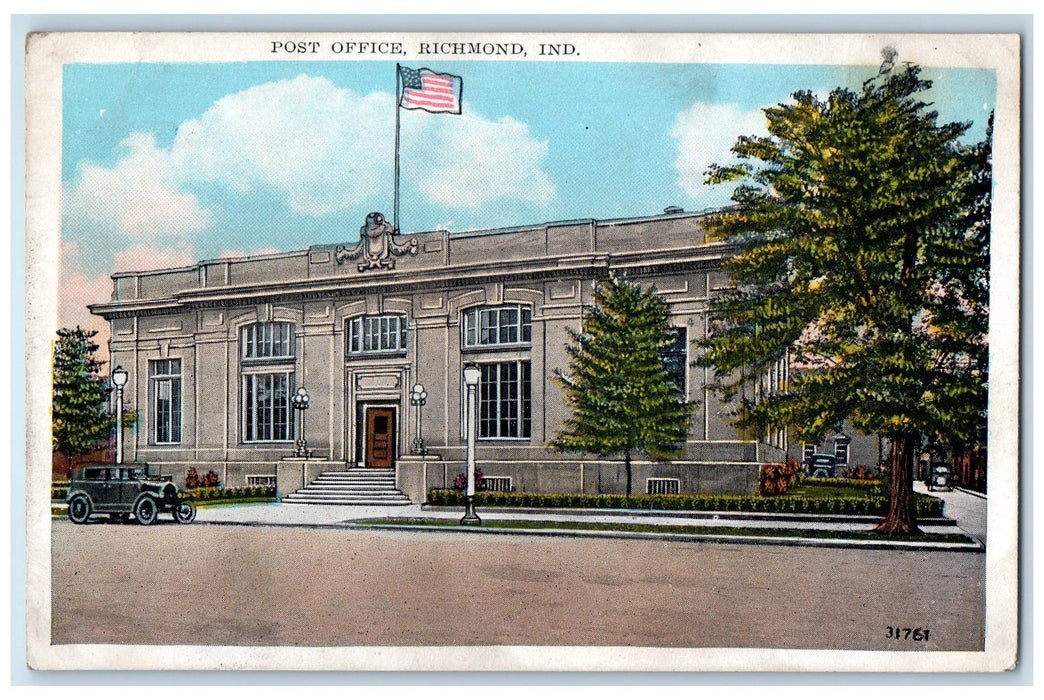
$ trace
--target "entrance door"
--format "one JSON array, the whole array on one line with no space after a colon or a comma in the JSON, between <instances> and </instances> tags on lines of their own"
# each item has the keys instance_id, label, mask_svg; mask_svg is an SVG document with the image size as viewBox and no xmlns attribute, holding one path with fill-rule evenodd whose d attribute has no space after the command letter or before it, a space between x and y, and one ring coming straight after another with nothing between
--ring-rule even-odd
<instances>
[{"instance_id":1,"label":"entrance door","mask_svg":"<svg viewBox=\"0 0 1044 700\"><path fill-rule=\"evenodd\" d=\"M366 467L376 469L391 469L393 465L395 438L394 433L394 408L385 408L371 407L366 410Z\"/></svg>"}]
</instances>

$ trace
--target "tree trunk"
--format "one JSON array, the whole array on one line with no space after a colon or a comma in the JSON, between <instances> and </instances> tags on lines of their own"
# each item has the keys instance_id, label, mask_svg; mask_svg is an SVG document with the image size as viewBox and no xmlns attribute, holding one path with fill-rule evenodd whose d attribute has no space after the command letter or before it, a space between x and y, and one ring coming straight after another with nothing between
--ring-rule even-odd
<instances>
[{"instance_id":1,"label":"tree trunk","mask_svg":"<svg viewBox=\"0 0 1044 700\"><path fill-rule=\"evenodd\" d=\"M631 455L629 450L625 450L625 456L626 488L626 494L629 498L632 494L632 478Z\"/></svg>"},{"instance_id":2,"label":"tree trunk","mask_svg":"<svg viewBox=\"0 0 1044 700\"><path fill-rule=\"evenodd\" d=\"M916 445L916 438L911 435L892 439L892 450L889 474L889 503L887 515L881 523L874 528L876 532L902 535L919 534L912 502L913 492L912 488L914 467L914 456Z\"/></svg>"}]
</instances>

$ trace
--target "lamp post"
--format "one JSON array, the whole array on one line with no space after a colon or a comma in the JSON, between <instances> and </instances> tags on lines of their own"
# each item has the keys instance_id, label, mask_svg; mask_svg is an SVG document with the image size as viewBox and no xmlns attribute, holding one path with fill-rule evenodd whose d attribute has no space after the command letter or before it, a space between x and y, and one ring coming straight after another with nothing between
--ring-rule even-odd
<instances>
[{"instance_id":1,"label":"lamp post","mask_svg":"<svg viewBox=\"0 0 1044 700\"><path fill-rule=\"evenodd\" d=\"M481 521L475 510L474 504L476 489L475 466L476 412L476 400L477 388L481 374L479 367L473 363L466 363L463 369L463 376L467 391L467 421L466 425L467 437L467 465L466 508L465 514L459 522L464 525L480 525Z\"/></svg>"},{"instance_id":2,"label":"lamp post","mask_svg":"<svg viewBox=\"0 0 1044 700\"><path fill-rule=\"evenodd\" d=\"M123 423L122 419L124 410L123 407L123 391L129 377L128 372L118 365L110 374L110 380L116 390L116 430L117 434L116 447L116 464L123 464Z\"/></svg>"},{"instance_id":3,"label":"lamp post","mask_svg":"<svg viewBox=\"0 0 1044 700\"><path fill-rule=\"evenodd\" d=\"M300 418L298 428L298 436L296 442L296 449L294 456L298 458L310 458L310 452L307 448L307 443L305 435L305 411L309 408L310 398L305 388L300 387L292 400L292 408L298 412Z\"/></svg>"},{"instance_id":4,"label":"lamp post","mask_svg":"<svg viewBox=\"0 0 1044 700\"><path fill-rule=\"evenodd\" d=\"M422 455L426 454L421 428L422 412L421 408L426 404L427 393L423 385L417 384L413 386L410 395L410 404L416 407L416 434L412 448L412 453L416 455Z\"/></svg>"}]
</instances>

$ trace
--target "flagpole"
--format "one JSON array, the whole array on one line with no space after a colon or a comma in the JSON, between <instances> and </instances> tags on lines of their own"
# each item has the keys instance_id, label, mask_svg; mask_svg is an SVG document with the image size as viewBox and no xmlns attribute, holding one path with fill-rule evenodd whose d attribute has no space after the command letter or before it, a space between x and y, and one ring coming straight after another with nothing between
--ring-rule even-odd
<instances>
[{"instance_id":1,"label":"flagpole","mask_svg":"<svg viewBox=\"0 0 1044 700\"><path fill-rule=\"evenodd\" d=\"M399 155L400 133L400 93L401 71L400 64L396 63L396 70L395 120L395 142L394 165L393 221L392 224L394 232L398 233L399 207Z\"/></svg>"}]
</instances>

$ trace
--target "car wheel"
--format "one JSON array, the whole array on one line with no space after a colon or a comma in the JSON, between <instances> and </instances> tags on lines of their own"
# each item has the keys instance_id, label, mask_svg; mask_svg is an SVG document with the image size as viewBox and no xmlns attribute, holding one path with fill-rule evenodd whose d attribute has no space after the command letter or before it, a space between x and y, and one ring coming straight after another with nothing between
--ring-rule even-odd
<instances>
[{"instance_id":1,"label":"car wheel","mask_svg":"<svg viewBox=\"0 0 1044 700\"><path fill-rule=\"evenodd\" d=\"M92 508L89 498L82 494L74 497L70 502L68 508L68 514L71 521L77 524L82 524L86 523L91 513Z\"/></svg>"},{"instance_id":2,"label":"car wheel","mask_svg":"<svg viewBox=\"0 0 1044 700\"><path fill-rule=\"evenodd\" d=\"M156 521L158 513L158 507L156 503L153 499L147 497L141 499L135 507L134 512L135 517L140 525L150 525Z\"/></svg>"},{"instance_id":3,"label":"car wheel","mask_svg":"<svg viewBox=\"0 0 1044 700\"><path fill-rule=\"evenodd\" d=\"M195 506L191 503L186 501L176 505L173 511L173 515L176 522L183 524L191 523L195 519L197 510Z\"/></svg>"}]
</instances>

